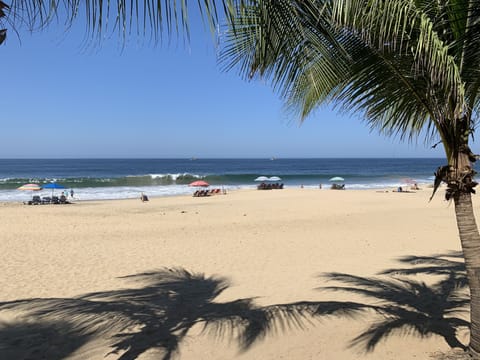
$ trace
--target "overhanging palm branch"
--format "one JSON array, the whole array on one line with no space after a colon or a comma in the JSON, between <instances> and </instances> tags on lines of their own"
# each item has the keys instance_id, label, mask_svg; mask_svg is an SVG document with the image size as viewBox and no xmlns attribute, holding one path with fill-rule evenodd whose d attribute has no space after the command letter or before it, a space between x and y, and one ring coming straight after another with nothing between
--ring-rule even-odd
<instances>
[{"instance_id":1,"label":"overhanging palm branch","mask_svg":"<svg viewBox=\"0 0 480 360\"><path fill-rule=\"evenodd\" d=\"M6 12L5 11L9 9L8 5L2 1L0 1L0 25L2 25L3 18L5 18L6 14ZM5 41L6 37L7 30L5 29L0 29L0 45Z\"/></svg>"},{"instance_id":2,"label":"overhanging palm branch","mask_svg":"<svg viewBox=\"0 0 480 360\"><path fill-rule=\"evenodd\" d=\"M444 6L411 0L386 1L382 0L300 1L284 0L251 2L250 7L240 9L233 18L230 34L227 38L222 58L227 68L235 66L247 77L261 76L270 79L290 107L297 111L303 118L320 105L334 101L345 111L361 111L371 126L387 133L413 138L427 128L427 141L438 135L446 145L447 154L452 153L465 126L456 120L470 113L479 98L466 91L466 83L461 74L468 72L472 74L471 65L478 66L479 45L459 48L459 44L471 39L475 45L479 40L472 35L478 27L478 21L466 21L476 14L461 12L449 17L448 28L443 20L453 12L452 7L468 6L467 2L450 2ZM468 89L478 85L478 71L473 77L469 76Z\"/></svg>"},{"instance_id":3,"label":"overhanging palm branch","mask_svg":"<svg viewBox=\"0 0 480 360\"><path fill-rule=\"evenodd\" d=\"M167 39L182 32L188 38L190 33L189 18L189 13L193 6L198 8L205 22L214 33L222 16L231 16L233 4L241 4L245 0L199 0L195 1L181 0L45 0L11 0L5 23L14 29L24 26L31 30L44 28L54 21L62 23L68 28L79 19L86 24L87 38L99 41L115 33L125 40L128 36L137 35L146 38L150 37L154 42L162 41L163 33L167 32Z\"/></svg>"}]
</instances>

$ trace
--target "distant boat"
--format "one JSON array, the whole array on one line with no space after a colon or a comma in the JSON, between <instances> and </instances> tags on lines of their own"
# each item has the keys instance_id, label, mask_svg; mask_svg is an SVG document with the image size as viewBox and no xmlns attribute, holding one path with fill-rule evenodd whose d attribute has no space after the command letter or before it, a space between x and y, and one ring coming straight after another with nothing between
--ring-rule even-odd
<instances>
[{"instance_id":1,"label":"distant boat","mask_svg":"<svg viewBox=\"0 0 480 360\"><path fill-rule=\"evenodd\" d=\"M277 159L275 157L271 157L270 160L272 161Z\"/></svg>"},{"instance_id":2,"label":"distant boat","mask_svg":"<svg viewBox=\"0 0 480 360\"><path fill-rule=\"evenodd\" d=\"M190 160L193 161L198 159L195 157L191 157Z\"/></svg>"}]
</instances>

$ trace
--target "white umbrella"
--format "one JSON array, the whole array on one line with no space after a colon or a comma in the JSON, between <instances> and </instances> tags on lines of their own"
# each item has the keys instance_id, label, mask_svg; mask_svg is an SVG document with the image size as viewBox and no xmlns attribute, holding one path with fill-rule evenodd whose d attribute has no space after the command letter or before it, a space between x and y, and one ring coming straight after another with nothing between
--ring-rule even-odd
<instances>
[{"instance_id":1,"label":"white umbrella","mask_svg":"<svg viewBox=\"0 0 480 360\"><path fill-rule=\"evenodd\" d=\"M260 176L258 177L253 181L262 181L260 182L268 181L269 179L268 177L264 176Z\"/></svg>"},{"instance_id":2,"label":"white umbrella","mask_svg":"<svg viewBox=\"0 0 480 360\"><path fill-rule=\"evenodd\" d=\"M333 177L330 179L329 180L329 181L336 182L343 182L345 181L344 178L340 177L336 176L338 177Z\"/></svg>"},{"instance_id":3,"label":"white umbrella","mask_svg":"<svg viewBox=\"0 0 480 360\"><path fill-rule=\"evenodd\" d=\"M276 176L273 176L269 178L268 181L281 181L282 179L280 177Z\"/></svg>"}]
</instances>

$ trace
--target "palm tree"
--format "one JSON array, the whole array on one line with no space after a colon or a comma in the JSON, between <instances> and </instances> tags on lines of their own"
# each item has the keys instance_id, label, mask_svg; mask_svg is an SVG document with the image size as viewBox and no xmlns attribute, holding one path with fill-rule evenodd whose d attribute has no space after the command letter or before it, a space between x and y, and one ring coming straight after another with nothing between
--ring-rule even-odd
<instances>
[{"instance_id":1,"label":"palm tree","mask_svg":"<svg viewBox=\"0 0 480 360\"><path fill-rule=\"evenodd\" d=\"M361 113L369 125L382 133L410 140L425 136L426 142L437 142L443 145L448 163L437 170L434 192L442 180L447 184L446 199L454 201L457 224L465 260L471 296L471 336L469 351L474 358L480 359L480 238L473 211L471 196L477 183L473 179L475 174L472 164L476 159L468 146L476 125L476 113L479 108L480 68L480 1L455 0L443 1L399 0L274 0L270 1L251 1L249 5L238 7L231 19L222 58L227 69L237 68L243 77L268 79L284 99L287 107L297 112L303 121L319 105L333 103L339 110Z\"/></svg>"},{"instance_id":2,"label":"palm tree","mask_svg":"<svg viewBox=\"0 0 480 360\"><path fill-rule=\"evenodd\" d=\"M447 183L446 198L454 201L458 228L466 265L471 295L471 339L469 348L472 355L480 360L480 237L474 216L471 197L476 185L472 163L476 160L469 147L475 126L480 84L480 1L476 0L452 0L440 1L408 0L199 0L198 4L212 29L218 24L218 9L223 9L229 25L222 57L227 69L236 68L246 78L262 77L268 79L285 100L287 106L297 112L302 120L321 104L334 103L340 110L362 113L369 125L387 135L395 135L411 140L424 135L427 142L437 141L443 145L448 163L436 171L436 188L442 180ZM46 25L54 19L63 18L68 27L84 7L89 34L93 38L115 30L124 37L133 32L159 41L165 28L168 33L184 31L188 38L187 1L157 0L132 1L92 0L12 0L6 23L12 25L25 23L30 27Z\"/></svg>"}]
</instances>

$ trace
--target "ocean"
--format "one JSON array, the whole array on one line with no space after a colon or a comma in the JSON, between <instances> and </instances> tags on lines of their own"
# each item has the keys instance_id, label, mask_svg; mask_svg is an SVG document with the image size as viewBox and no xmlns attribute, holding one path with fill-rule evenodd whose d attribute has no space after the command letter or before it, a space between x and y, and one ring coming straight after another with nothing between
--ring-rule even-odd
<instances>
[{"instance_id":1,"label":"ocean","mask_svg":"<svg viewBox=\"0 0 480 360\"><path fill-rule=\"evenodd\" d=\"M199 179L205 180L214 187L222 187L228 190L247 188L255 188L257 184L254 179L260 176L279 176L285 188L292 187L318 188L321 183L324 189L330 187L329 179L336 176L344 178L346 189L369 189L392 188L405 185L405 179L420 183L433 183L433 173L440 166L446 164L446 160L439 158L417 158L413 159L397 158L363 159L359 158L343 159L332 158L314 159L284 159L277 159L0 159L0 202L23 201L32 196L31 192L16 190L22 185L28 183L44 184L50 182L56 182L62 185L69 191L74 189L74 198L80 200L119 199L139 197L142 191L151 197L169 196L191 194L195 190L187 184ZM51 190L43 189L37 195L45 196L51 194Z\"/></svg>"}]
</instances>

